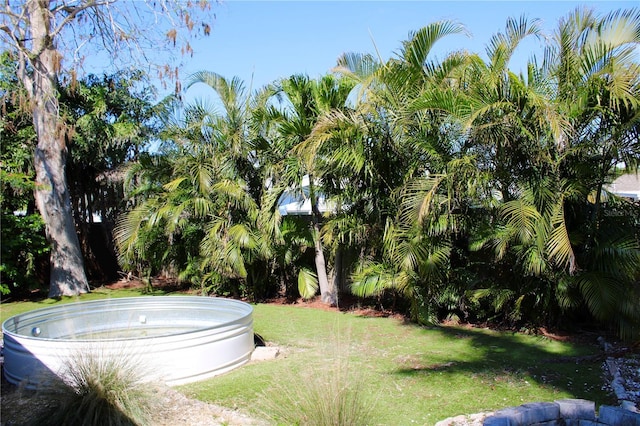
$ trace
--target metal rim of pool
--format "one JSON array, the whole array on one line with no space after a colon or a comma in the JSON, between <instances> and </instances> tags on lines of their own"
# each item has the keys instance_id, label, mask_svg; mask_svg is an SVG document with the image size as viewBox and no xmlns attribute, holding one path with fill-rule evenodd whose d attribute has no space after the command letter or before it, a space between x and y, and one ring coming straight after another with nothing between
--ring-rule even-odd
<instances>
[{"instance_id":1,"label":"metal rim of pool","mask_svg":"<svg viewBox=\"0 0 640 426\"><path fill-rule=\"evenodd\" d=\"M160 380L171 386L198 381L227 372L248 362L254 347L252 306L247 303L231 299L199 296L145 296L126 298L115 298L73 303L38 309L10 317L2 325L4 344L4 375L8 382L34 388L50 373L62 378L75 357L92 354L113 359L128 357L148 370L150 380Z\"/></svg>"}]
</instances>

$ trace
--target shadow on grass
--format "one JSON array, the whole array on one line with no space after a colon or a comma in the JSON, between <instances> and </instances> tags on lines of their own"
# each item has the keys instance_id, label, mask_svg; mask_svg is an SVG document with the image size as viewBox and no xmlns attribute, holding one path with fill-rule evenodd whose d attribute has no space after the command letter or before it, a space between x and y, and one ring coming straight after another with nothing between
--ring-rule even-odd
<instances>
[{"instance_id":1,"label":"shadow on grass","mask_svg":"<svg viewBox=\"0 0 640 426\"><path fill-rule=\"evenodd\" d=\"M417 378L425 376L445 376L444 380L460 375L470 378L484 386L480 388L509 394L510 389L528 385L529 381L534 381L542 387L568 393L573 397L595 401L596 405L607 404L617 404L615 397L604 389L605 378L602 366L604 359L603 353L595 344L591 345L552 341L548 338L522 335L517 333L495 332L479 329L470 329L446 326L435 328L425 329L425 333L437 333L453 341L460 341L460 345L469 349L443 351L436 349L401 361L401 366L393 373L401 376Z\"/></svg>"}]
</instances>

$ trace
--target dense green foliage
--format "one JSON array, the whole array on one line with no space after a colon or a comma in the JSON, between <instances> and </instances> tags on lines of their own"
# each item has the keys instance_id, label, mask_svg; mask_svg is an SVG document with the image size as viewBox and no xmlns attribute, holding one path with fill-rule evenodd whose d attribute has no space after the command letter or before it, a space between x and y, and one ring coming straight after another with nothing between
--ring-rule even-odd
<instances>
[{"instance_id":1,"label":"dense green foliage","mask_svg":"<svg viewBox=\"0 0 640 426\"><path fill-rule=\"evenodd\" d=\"M151 98L152 94L141 73L122 73L103 77L90 76L81 81L74 81L59 89L61 113L70 129L66 173L69 184L74 217L88 274L95 281L117 278L117 266L111 232L116 216L125 209L121 174L119 168L128 161L135 159L153 135ZM0 95L3 111L0 127L2 141L0 145L2 194L2 259L0 288L4 294L16 289L28 289L41 286L47 281L49 245L45 238L44 224L36 209L33 195L35 174L32 159L36 140L31 114L27 109L24 97L15 78L15 63L6 51L2 57L2 67L0 71ZM93 226L94 215L100 217L100 227ZM95 235L106 235L95 243ZM107 265L105 259L113 258L112 265Z\"/></svg>"},{"instance_id":2,"label":"dense green foliage","mask_svg":"<svg viewBox=\"0 0 640 426\"><path fill-rule=\"evenodd\" d=\"M21 93L16 89L18 85L11 67L16 67L10 55L5 52L0 56L0 126L0 199L2 219L0 230L1 249L0 254L0 293L7 294L18 288L31 288L36 282L45 278L41 275L42 264L46 264L46 256L48 248L44 233L44 225L39 214L35 210L33 195L35 173L32 162L32 153L35 137L30 115L25 112L21 100Z\"/></svg>"},{"instance_id":3,"label":"dense green foliage","mask_svg":"<svg viewBox=\"0 0 640 426\"><path fill-rule=\"evenodd\" d=\"M88 266L103 256L93 253L88 236L93 212L102 216L108 234L114 221L121 268L146 279L163 272L194 285L206 293L263 299L277 295L310 298L319 290L326 303L335 303L335 290L394 304L422 324L446 319L499 322L514 327L558 326L597 321L625 337L638 338L640 317L640 206L608 192L609 184L623 172L637 173L640 157L639 139L640 69L638 58L640 12L637 8L598 15L587 9L577 9L559 21L553 34L543 34L536 19L512 19L487 42L485 56L458 50L437 61L429 52L441 39L466 31L462 25L443 20L410 33L393 58L383 63L371 54L344 53L333 72L318 79L296 74L250 93L240 80L204 71L191 76L187 86L206 85L216 94L212 102L198 101L186 106L170 97L153 108L143 75L126 74L68 82L60 96L61 111L71 130L67 171L75 218ZM46 248L32 199L33 171L30 162L34 134L15 87L9 57L2 61L2 201L3 217L2 290L28 285ZM514 72L509 61L522 40L532 36L547 44L543 56L531 58L523 72ZM308 216L283 215L281 205L293 201L307 204ZM158 149L146 152L142 147L157 133ZM23 219L12 215L16 210L28 212Z\"/></svg>"},{"instance_id":4,"label":"dense green foliage","mask_svg":"<svg viewBox=\"0 0 640 426\"><path fill-rule=\"evenodd\" d=\"M283 291L290 295L296 275L301 296L310 297L324 282L360 296L398 297L407 302L412 317L423 324L448 318L476 321L498 321L514 326L560 325L571 320L596 320L611 326L620 336L636 338L639 328L640 206L609 193L606 186L623 171L637 173L640 156L639 144L640 67L638 60L640 10L618 10L599 17L587 9L577 9L559 21L542 58L532 58L522 74L510 70L510 57L525 37L545 39L536 20L513 19L487 42L486 60L476 53L454 52L437 62L428 53L444 37L465 31L462 25L439 21L410 34L395 57L382 64L371 55L348 53L339 58L335 73L315 80L297 74L248 95L240 81L205 72L194 75L191 83L204 83L214 89L223 108L217 110L201 103L186 106L179 120L169 114L165 126L165 150L131 166L129 191L136 208L118 225L118 239L125 266L150 274L169 268L208 291L261 298ZM308 226L294 226L290 216L281 216L278 206L294 197L309 204ZM320 215L320 201L328 204L330 212Z\"/></svg>"},{"instance_id":5,"label":"dense green foliage","mask_svg":"<svg viewBox=\"0 0 640 426\"><path fill-rule=\"evenodd\" d=\"M121 72L114 75L100 77L91 75L81 81L73 82L61 89L60 103L65 120L73 130L67 162L66 174L70 192L72 208L88 277L95 281L112 280L117 278L117 265L112 230L118 215L126 209L121 168L129 161L135 160L150 142L155 132L153 121L154 111L151 101L154 94L142 72ZM102 234L101 243L95 244L96 236ZM94 226L94 217L99 217L99 225ZM106 259L112 259L111 264L106 263Z\"/></svg>"},{"instance_id":6,"label":"dense green foliage","mask_svg":"<svg viewBox=\"0 0 640 426\"><path fill-rule=\"evenodd\" d=\"M48 246L44 234L44 225L39 214L14 215L13 210L3 209L2 230L2 240L0 273L3 277L0 286L0 293L7 295L17 288L29 290L39 287L35 284L44 277L38 275L42 270L41 264L46 264L46 255L48 251Z\"/></svg>"}]
</instances>

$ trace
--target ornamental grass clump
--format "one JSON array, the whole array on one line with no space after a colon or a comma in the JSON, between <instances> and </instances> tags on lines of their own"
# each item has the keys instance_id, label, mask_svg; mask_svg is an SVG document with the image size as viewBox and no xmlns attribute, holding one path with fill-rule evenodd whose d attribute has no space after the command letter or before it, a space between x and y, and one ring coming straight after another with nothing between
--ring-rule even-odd
<instances>
[{"instance_id":1,"label":"ornamental grass clump","mask_svg":"<svg viewBox=\"0 0 640 426\"><path fill-rule=\"evenodd\" d=\"M115 426L132 425L148 425L153 423L152 419L154 400L154 385L149 380L143 369L133 356L124 353L120 356L101 356L101 351L89 350L77 353L66 363L61 379L51 380L39 391L47 394L51 402L50 409L42 413L35 423L41 425Z\"/></svg>"},{"instance_id":2,"label":"ornamental grass clump","mask_svg":"<svg viewBox=\"0 0 640 426\"><path fill-rule=\"evenodd\" d=\"M363 381L358 373L353 369L347 356L338 356L325 359L324 367L317 367L296 375L296 380L283 383L279 383L268 390L262 397L262 410L265 415L278 424L314 426L355 426L371 424L373 402L368 396Z\"/></svg>"}]
</instances>

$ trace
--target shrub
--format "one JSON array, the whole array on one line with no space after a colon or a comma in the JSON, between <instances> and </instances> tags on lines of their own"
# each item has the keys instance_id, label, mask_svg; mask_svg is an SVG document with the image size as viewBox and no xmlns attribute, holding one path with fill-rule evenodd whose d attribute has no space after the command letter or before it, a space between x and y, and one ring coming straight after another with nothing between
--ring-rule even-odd
<instances>
[{"instance_id":1,"label":"shrub","mask_svg":"<svg viewBox=\"0 0 640 426\"><path fill-rule=\"evenodd\" d=\"M0 277L0 293L6 295L15 290L28 290L40 281L41 265L46 262L49 249L44 232L44 224L40 215L36 214L21 216L16 215L11 212L3 211L1 233L2 244L1 248Z\"/></svg>"}]
</instances>

